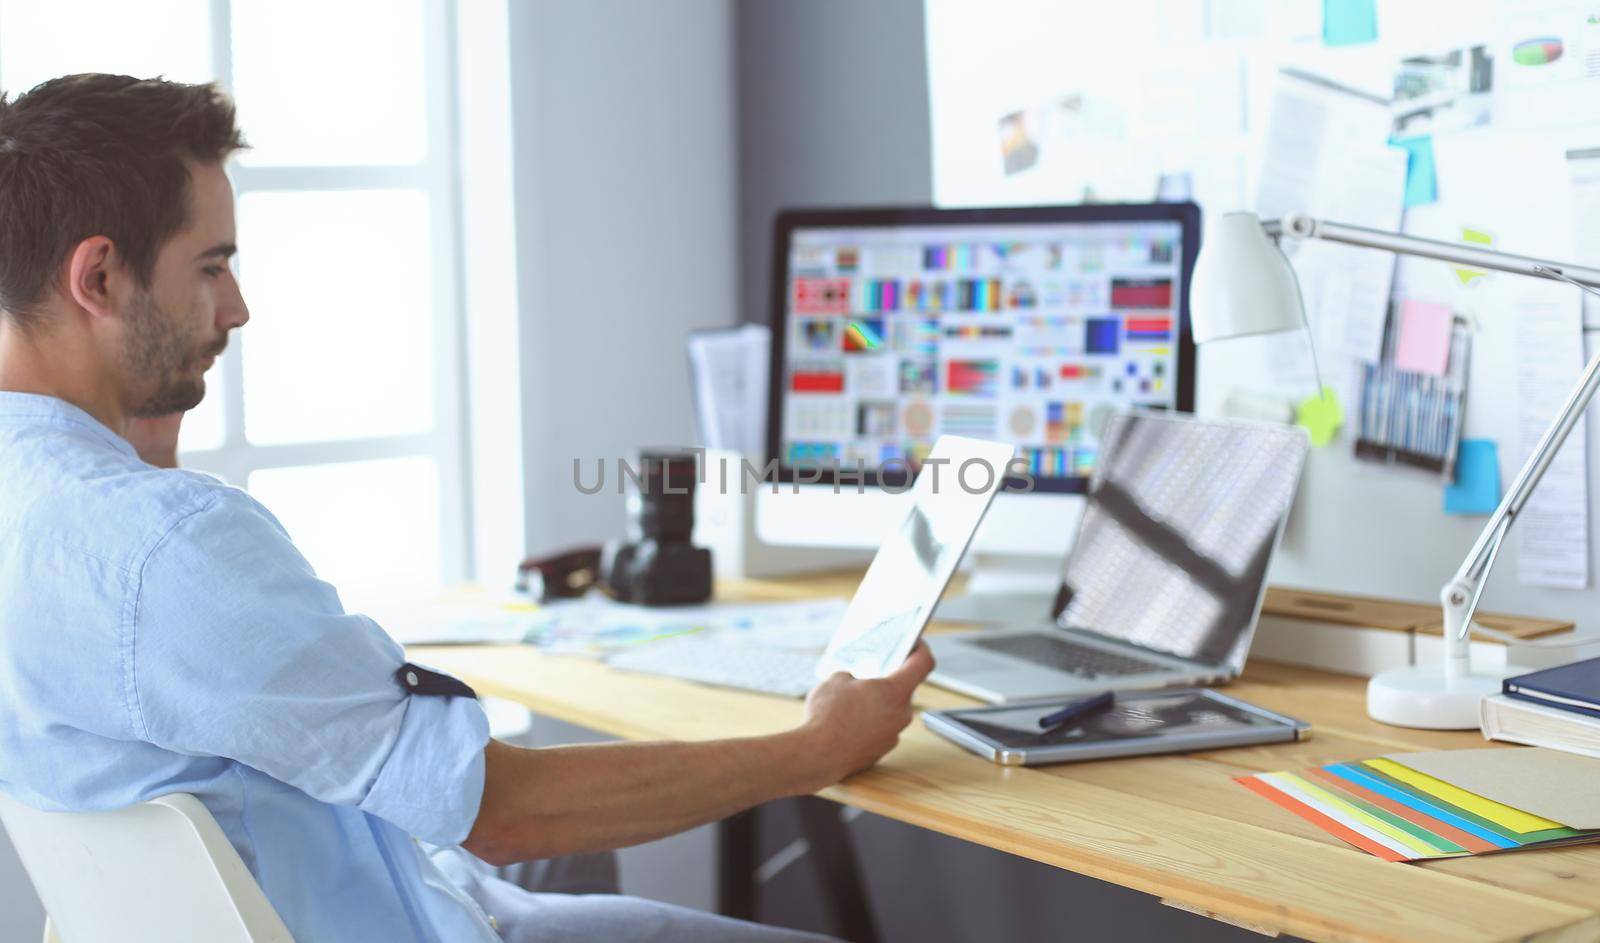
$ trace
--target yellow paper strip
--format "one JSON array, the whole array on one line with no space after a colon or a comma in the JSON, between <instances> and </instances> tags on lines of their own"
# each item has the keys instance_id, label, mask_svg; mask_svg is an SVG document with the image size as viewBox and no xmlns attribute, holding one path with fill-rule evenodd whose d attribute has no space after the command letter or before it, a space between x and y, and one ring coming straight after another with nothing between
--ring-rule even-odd
<instances>
[{"instance_id":1,"label":"yellow paper strip","mask_svg":"<svg viewBox=\"0 0 1600 943\"><path fill-rule=\"evenodd\" d=\"M1271 773L1262 777L1276 785L1287 782L1346 816L1382 833L1419 857L1427 858L1444 856L1448 854L1409 833L1373 816L1329 791L1302 777L1291 773Z\"/></svg>"},{"instance_id":2,"label":"yellow paper strip","mask_svg":"<svg viewBox=\"0 0 1600 943\"><path fill-rule=\"evenodd\" d=\"M1520 834L1564 827L1562 824L1500 803L1461 789L1448 783L1384 758L1365 760L1365 764L1399 781Z\"/></svg>"}]
</instances>

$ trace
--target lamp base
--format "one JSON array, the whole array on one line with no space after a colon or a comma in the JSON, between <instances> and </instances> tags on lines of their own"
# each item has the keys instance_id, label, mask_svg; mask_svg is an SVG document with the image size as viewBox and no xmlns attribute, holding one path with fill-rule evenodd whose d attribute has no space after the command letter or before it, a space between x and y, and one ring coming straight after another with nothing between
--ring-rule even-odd
<instances>
[{"instance_id":1,"label":"lamp base","mask_svg":"<svg viewBox=\"0 0 1600 943\"><path fill-rule=\"evenodd\" d=\"M1381 722L1399 726L1427 729L1477 729L1480 725L1480 702L1483 697L1501 692L1502 675L1474 671L1469 674L1447 677L1442 664L1393 669L1379 673L1370 679L1367 691L1367 708L1369 716Z\"/></svg>"}]
</instances>

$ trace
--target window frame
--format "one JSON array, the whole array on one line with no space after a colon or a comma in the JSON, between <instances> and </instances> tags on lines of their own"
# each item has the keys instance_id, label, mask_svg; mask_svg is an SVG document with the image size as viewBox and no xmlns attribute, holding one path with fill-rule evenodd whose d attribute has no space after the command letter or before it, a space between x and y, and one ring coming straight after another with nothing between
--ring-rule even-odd
<instances>
[{"instance_id":1,"label":"window frame","mask_svg":"<svg viewBox=\"0 0 1600 943\"><path fill-rule=\"evenodd\" d=\"M397 166L248 166L232 160L227 168L238 200L248 193L400 189L422 190L428 207L432 294L430 301L435 384L435 428L427 433L264 445L249 442L245 416L243 345L250 343L248 329L222 356L223 439L219 447L181 451L183 466L212 473L243 488L256 470L408 457L428 457L438 465L441 586L461 581L472 571L472 517L467 485L469 480L463 335L464 331L456 131L454 12L451 0L421 0L423 23L426 150L421 164ZM233 90L232 0L211 0L211 52L214 78L223 89ZM249 234L241 234L241 254L248 258Z\"/></svg>"}]
</instances>

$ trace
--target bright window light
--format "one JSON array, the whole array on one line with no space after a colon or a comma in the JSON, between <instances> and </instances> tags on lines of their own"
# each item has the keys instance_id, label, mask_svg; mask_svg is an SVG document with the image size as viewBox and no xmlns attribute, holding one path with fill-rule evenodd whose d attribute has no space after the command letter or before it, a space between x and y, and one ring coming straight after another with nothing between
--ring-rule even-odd
<instances>
[{"instance_id":1,"label":"bright window light","mask_svg":"<svg viewBox=\"0 0 1600 943\"><path fill-rule=\"evenodd\" d=\"M244 194L239 201L240 279L253 318L239 338L244 357L245 433L251 443L272 444L422 433L434 427L434 374L432 298L426 194L415 189L326 191L259 191Z\"/></svg>"},{"instance_id":2,"label":"bright window light","mask_svg":"<svg viewBox=\"0 0 1600 943\"><path fill-rule=\"evenodd\" d=\"M423 12L420 0L234 0L232 7L233 84L241 122L254 148L240 158L248 166L407 165L420 163L426 156Z\"/></svg>"},{"instance_id":3,"label":"bright window light","mask_svg":"<svg viewBox=\"0 0 1600 943\"><path fill-rule=\"evenodd\" d=\"M54 0L0 0L0 86L13 98L45 80L71 73L104 72L147 78L161 75L174 81L203 82L212 79L210 0Z\"/></svg>"},{"instance_id":4,"label":"bright window light","mask_svg":"<svg viewBox=\"0 0 1600 943\"><path fill-rule=\"evenodd\" d=\"M205 374L206 392L201 404L187 413L180 429L179 451L213 450L222 447L225 441L225 414L223 405L225 364L221 360ZM230 342L237 343L237 336Z\"/></svg>"},{"instance_id":5,"label":"bright window light","mask_svg":"<svg viewBox=\"0 0 1600 943\"><path fill-rule=\"evenodd\" d=\"M430 458L412 457L256 470L249 475L248 490L277 517L320 578L335 585L344 599L424 594L441 586L439 476L436 462Z\"/></svg>"}]
</instances>

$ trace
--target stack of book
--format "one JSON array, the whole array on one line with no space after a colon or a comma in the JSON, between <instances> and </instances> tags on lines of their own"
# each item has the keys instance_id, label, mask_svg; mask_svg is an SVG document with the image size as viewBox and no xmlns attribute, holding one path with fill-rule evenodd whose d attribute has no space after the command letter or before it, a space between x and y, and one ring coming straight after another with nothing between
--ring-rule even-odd
<instances>
[{"instance_id":1,"label":"stack of book","mask_svg":"<svg viewBox=\"0 0 1600 943\"><path fill-rule=\"evenodd\" d=\"M1543 747L1600 758L1600 657L1505 679L1503 693L1485 698L1481 708L1481 727L1486 738Z\"/></svg>"}]
</instances>

